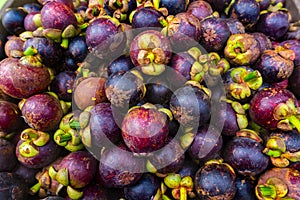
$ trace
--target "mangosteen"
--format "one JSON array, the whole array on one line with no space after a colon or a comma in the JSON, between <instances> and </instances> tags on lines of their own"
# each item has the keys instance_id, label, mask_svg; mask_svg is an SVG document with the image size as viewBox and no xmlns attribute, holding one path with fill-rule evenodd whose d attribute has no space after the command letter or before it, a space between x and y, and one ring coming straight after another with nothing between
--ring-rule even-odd
<instances>
[{"instance_id":1,"label":"mangosteen","mask_svg":"<svg viewBox=\"0 0 300 200\"><path fill-rule=\"evenodd\" d=\"M11 97L20 99L29 97L34 94L40 93L45 91L50 83L51 82L49 70L42 64L39 57L29 56L25 56L20 59L14 58L6 58L0 62L0 88L3 92Z\"/></svg>"},{"instance_id":2,"label":"mangosteen","mask_svg":"<svg viewBox=\"0 0 300 200\"><path fill-rule=\"evenodd\" d=\"M196 173L194 182L196 191L199 198L204 199L233 199L236 193L236 189L235 184L236 175L233 169L229 164L220 162L220 161L213 160L205 163L205 165L200 168Z\"/></svg>"},{"instance_id":3,"label":"mangosteen","mask_svg":"<svg viewBox=\"0 0 300 200\"><path fill-rule=\"evenodd\" d=\"M245 32L245 28L243 24L237 19L233 18L225 18L224 20L226 23L230 31L231 35L238 34L244 34Z\"/></svg>"},{"instance_id":4,"label":"mangosteen","mask_svg":"<svg viewBox=\"0 0 300 200\"><path fill-rule=\"evenodd\" d=\"M160 181L156 176L146 173L145 173L136 184L128 186L125 186L124 189L125 198L128 200L140 200L156 198L160 194L158 193L160 186Z\"/></svg>"},{"instance_id":5,"label":"mangosteen","mask_svg":"<svg viewBox=\"0 0 300 200\"><path fill-rule=\"evenodd\" d=\"M255 200L255 189L254 181L250 178L241 176L237 176L236 179L236 189L237 187L235 198L234 196L234 200L245 200L243 199L251 200Z\"/></svg>"},{"instance_id":6,"label":"mangosteen","mask_svg":"<svg viewBox=\"0 0 300 200\"><path fill-rule=\"evenodd\" d=\"M0 119L0 132L1 132L0 136L1 138L3 137L5 138L10 136L8 135L12 133L11 132L18 130L22 127L23 123L23 119L21 117L21 113L17 105L11 102L3 100L0 100L0 108L1 112Z\"/></svg>"},{"instance_id":7,"label":"mangosteen","mask_svg":"<svg viewBox=\"0 0 300 200\"><path fill-rule=\"evenodd\" d=\"M112 105L118 108L126 108L128 109L129 107L134 105L141 101L144 97L146 92L146 88L143 82L143 78L139 72L135 70L131 70L126 72L122 71L115 74L112 74L108 79L105 85L105 93L108 99Z\"/></svg>"},{"instance_id":8,"label":"mangosteen","mask_svg":"<svg viewBox=\"0 0 300 200\"><path fill-rule=\"evenodd\" d=\"M27 14L26 11L20 8L10 8L6 10L5 11L1 18L2 24L6 31L11 34L18 36L20 34L25 31L24 26L24 18L25 18Z\"/></svg>"},{"instance_id":9,"label":"mangosteen","mask_svg":"<svg viewBox=\"0 0 300 200\"><path fill-rule=\"evenodd\" d=\"M3 139L0 139L0 171L3 172L12 172L15 168L17 165L17 159L15 153L15 146L10 142Z\"/></svg>"},{"instance_id":10,"label":"mangosteen","mask_svg":"<svg viewBox=\"0 0 300 200\"><path fill-rule=\"evenodd\" d=\"M31 127L40 131L48 131L55 130L57 127L60 121L63 116L63 110L59 100L54 96L50 94L46 93L42 94L37 94L30 97L19 102L19 107L21 111L26 123Z\"/></svg>"},{"instance_id":11,"label":"mangosteen","mask_svg":"<svg viewBox=\"0 0 300 200\"><path fill-rule=\"evenodd\" d=\"M300 162L300 160L297 155L300 151L300 137L299 133L295 130L290 131L286 132L280 131L275 131L270 134L266 142L266 148L264 149L264 153L270 157L273 165L277 167L289 167L290 164Z\"/></svg>"},{"instance_id":12,"label":"mangosteen","mask_svg":"<svg viewBox=\"0 0 300 200\"><path fill-rule=\"evenodd\" d=\"M45 132L35 130L31 128L29 128L22 131L19 142L17 143L16 152L17 157L20 162L25 166L30 168L34 168L36 169L44 167L48 165L59 157L60 151L61 150L58 145L57 146L53 140L52 141L51 135Z\"/></svg>"},{"instance_id":13,"label":"mangosteen","mask_svg":"<svg viewBox=\"0 0 300 200\"><path fill-rule=\"evenodd\" d=\"M74 103L75 101L77 107L81 110L83 110L89 106L92 106L98 104L98 103L107 101L107 98L105 94L105 86L107 79L102 77L90 77L83 79L80 83L75 86L74 95Z\"/></svg>"},{"instance_id":14,"label":"mangosteen","mask_svg":"<svg viewBox=\"0 0 300 200\"><path fill-rule=\"evenodd\" d=\"M258 61L253 68L257 69L261 74L263 78L263 80L269 83L277 83L285 80L289 78L292 74L294 69L294 65L293 61L295 57L295 53L293 51L278 47L274 50L268 50L264 51Z\"/></svg>"},{"instance_id":15,"label":"mangosteen","mask_svg":"<svg viewBox=\"0 0 300 200\"><path fill-rule=\"evenodd\" d=\"M83 195L82 200L109 200L109 195L107 191L99 184L97 183L95 184L91 183L82 190L83 191Z\"/></svg>"},{"instance_id":16,"label":"mangosteen","mask_svg":"<svg viewBox=\"0 0 300 200\"><path fill-rule=\"evenodd\" d=\"M188 12L192 14L196 17L197 17L199 21L201 21L207 17L211 16L213 14L213 10L211 6L208 2L204 1L197 1L199 0L191 2L188 6L187 11Z\"/></svg>"},{"instance_id":17,"label":"mangosteen","mask_svg":"<svg viewBox=\"0 0 300 200\"><path fill-rule=\"evenodd\" d=\"M121 56L114 60L107 66L107 70L108 76L111 76L113 74L124 71L126 72L133 68L134 68L134 66L129 56L121 55L123 56Z\"/></svg>"},{"instance_id":18,"label":"mangosteen","mask_svg":"<svg viewBox=\"0 0 300 200\"><path fill-rule=\"evenodd\" d=\"M284 41L280 43L279 44L279 45L285 47L283 48L288 49L294 51L295 54L294 63L295 66L300 66L300 41L298 40L287 40L285 41Z\"/></svg>"},{"instance_id":19,"label":"mangosteen","mask_svg":"<svg viewBox=\"0 0 300 200\"><path fill-rule=\"evenodd\" d=\"M292 74L289 79L289 88L297 98L300 98L299 83L300 85L300 67L296 67L298 68L295 68Z\"/></svg>"},{"instance_id":20,"label":"mangosteen","mask_svg":"<svg viewBox=\"0 0 300 200\"><path fill-rule=\"evenodd\" d=\"M42 27L41 20L40 16L41 18L40 12L31 12L33 13L28 13L25 18L24 21L24 27L26 31L32 31L32 32L36 30L37 28Z\"/></svg>"},{"instance_id":21,"label":"mangosteen","mask_svg":"<svg viewBox=\"0 0 300 200\"><path fill-rule=\"evenodd\" d=\"M24 56L23 48L24 42L20 37L12 36L11 37L10 36L6 42L5 41L4 49L6 56L9 57L19 58L23 56Z\"/></svg>"},{"instance_id":22,"label":"mangosteen","mask_svg":"<svg viewBox=\"0 0 300 200\"><path fill-rule=\"evenodd\" d=\"M39 170L39 169L30 168L25 166L21 164L19 164L15 170L12 172L19 176L23 178L25 182L28 186L32 186L36 181L35 177Z\"/></svg>"},{"instance_id":23,"label":"mangosteen","mask_svg":"<svg viewBox=\"0 0 300 200\"><path fill-rule=\"evenodd\" d=\"M128 150L124 144L119 145L114 147L110 149L105 150L101 157L99 167L99 180L102 185L109 188L121 188L132 185L138 182L142 176L144 170L145 163L143 158L136 157Z\"/></svg>"},{"instance_id":24,"label":"mangosteen","mask_svg":"<svg viewBox=\"0 0 300 200\"><path fill-rule=\"evenodd\" d=\"M27 3L25 4L21 7L25 9L27 13L38 12L42 9L42 5L41 5L38 3Z\"/></svg>"},{"instance_id":25,"label":"mangosteen","mask_svg":"<svg viewBox=\"0 0 300 200\"><path fill-rule=\"evenodd\" d=\"M251 33L257 41L259 44L261 54L262 53L266 50L268 50L272 49L272 43L270 39L265 34L258 32L253 32L255 33Z\"/></svg>"},{"instance_id":26,"label":"mangosteen","mask_svg":"<svg viewBox=\"0 0 300 200\"><path fill-rule=\"evenodd\" d=\"M201 29L201 38L200 43L203 47L203 48L209 52L214 51L218 51L222 50L225 46L227 41L230 36L230 30L227 25L225 21L224 21L220 18L216 17L212 17L210 18L205 19L200 23Z\"/></svg>"},{"instance_id":27,"label":"mangosteen","mask_svg":"<svg viewBox=\"0 0 300 200\"><path fill-rule=\"evenodd\" d=\"M72 101L72 97L73 91L75 85L76 73L71 71L63 71L65 72L61 72L55 76L55 77L52 81L50 87L50 91L54 92L59 98L60 99L65 101L70 102Z\"/></svg>"},{"instance_id":28,"label":"mangosteen","mask_svg":"<svg viewBox=\"0 0 300 200\"><path fill-rule=\"evenodd\" d=\"M259 200L263 200L268 198L272 198L274 199L278 198L295 199L299 199L300 197L299 191L298 187L300 182L300 172L297 170L289 168L271 168L259 177L258 182L255 188L255 192L256 196Z\"/></svg>"},{"instance_id":29,"label":"mangosteen","mask_svg":"<svg viewBox=\"0 0 300 200\"><path fill-rule=\"evenodd\" d=\"M259 18L260 14L260 7L259 3L255 0L238 0L234 2L230 7L228 14L231 18L235 18L239 20L245 27L245 28L249 30L250 29L256 24Z\"/></svg>"},{"instance_id":30,"label":"mangosteen","mask_svg":"<svg viewBox=\"0 0 300 200\"><path fill-rule=\"evenodd\" d=\"M267 168L269 163L269 159L263 152L264 147L261 143L262 139L258 136L256 132L248 129L242 129L236 133L236 137L229 140L224 146L223 153L224 161L231 165L239 174L246 176L255 176L263 172Z\"/></svg>"},{"instance_id":31,"label":"mangosteen","mask_svg":"<svg viewBox=\"0 0 300 200\"><path fill-rule=\"evenodd\" d=\"M4 172L0 172L0 199L9 199L20 200L27 199L28 197L28 189L26 184L24 180L19 176L13 173Z\"/></svg>"},{"instance_id":32,"label":"mangosteen","mask_svg":"<svg viewBox=\"0 0 300 200\"><path fill-rule=\"evenodd\" d=\"M132 12L130 21L131 19L132 28L136 29L138 28L142 28L146 27L151 29L151 27L156 27L160 28L164 25L162 25L162 21L164 18L162 13L157 10L153 7L142 7Z\"/></svg>"},{"instance_id":33,"label":"mangosteen","mask_svg":"<svg viewBox=\"0 0 300 200\"><path fill-rule=\"evenodd\" d=\"M140 68L143 73L149 75L159 75L165 71L165 66L169 63L172 54L171 45L168 38L161 33L155 30L147 30L140 33L134 37L130 47L130 57L133 63L136 67Z\"/></svg>"},{"instance_id":34,"label":"mangosteen","mask_svg":"<svg viewBox=\"0 0 300 200\"><path fill-rule=\"evenodd\" d=\"M260 48L260 46L258 42L254 37L255 36L246 33L244 34L235 34L230 36L227 42L227 44L224 50L224 53L227 60L231 63L238 66L251 65L255 63L259 57L261 53Z\"/></svg>"},{"instance_id":35,"label":"mangosteen","mask_svg":"<svg viewBox=\"0 0 300 200\"><path fill-rule=\"evenodd\" d=\"M68 48L66 53L67 55L68 56L74 59L76 63L80 63L84 61L86 59L88 52L88 48L86 42L86 40L84 36L76 36L70 40Z\"/></svg>"},{"instance_id":36,"label":"mangosteen","mask_svg":"<svg viewBox=\"0 0 300 200\"><path fill-rule=\"evenodd\" d=\"M123 1L119 1L109 0L105 5L104 9L106 8L108 9L106 9L109 15L119 20L120 21L126 21L131 12L133 12L135 8L136 10L137 4L137 2L135 1L127 0Z\"/></svg>"},{"instance_id":37,"label":"mangosteen","mask_svg":"<svg viewBox=\"0 0 300 200\"><path fill-rule=\"evenodd\" d=\"M168 127L168 116L163 112L161 112L154 107L148 107L147 108L148 104L141 107L135 107L129 110L129 111L125 116L122 123L122 135L123 139L130 150L135 153L141 154L154 152L164 146L169 132Z\"/></svg>"}]
</instances>

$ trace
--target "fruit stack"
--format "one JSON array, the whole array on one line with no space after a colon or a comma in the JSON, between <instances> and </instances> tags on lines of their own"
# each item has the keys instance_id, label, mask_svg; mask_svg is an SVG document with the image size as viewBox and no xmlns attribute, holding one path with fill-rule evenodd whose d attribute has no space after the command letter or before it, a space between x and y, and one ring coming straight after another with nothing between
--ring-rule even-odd
<instances>
[{"instance_id":1,"label":"fruit stack","mask_svg":"<svg viewBox=\"0 0 300 200\"><path fill-rule=\"evenodd\" d=\"M237 200L300 200L300 26L299 15L292 0L69 0L38 0L34 1L17 1L1 12L0 57L0 199L25 200L29 199L138 200L204 199Z\"/></svg>"}]
</instances>

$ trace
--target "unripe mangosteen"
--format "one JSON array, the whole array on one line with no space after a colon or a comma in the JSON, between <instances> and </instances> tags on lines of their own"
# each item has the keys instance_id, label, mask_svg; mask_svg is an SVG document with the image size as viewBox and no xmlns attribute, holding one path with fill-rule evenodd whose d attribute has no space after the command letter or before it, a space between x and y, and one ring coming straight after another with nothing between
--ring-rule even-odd
<instances>
[{"instance_id":1,"label":"unripe mangosteen","mask_svg":"<svg viewBox=\"0 0 300 200\"><path fill-rule=\"evenodd\" d=\"M213 10L211 6L208 2L200 0L197 0L192 2L188 5L187 12L188 12L192 14L196 17L197 17L199 21L201 21L207 17L208 17L213 14Z\"/></svg>"},{"instance_id":2,"label":"unripe mangosteen","mask_svg":"<svg viewBox=\"0 0 300 200\"><path fill-rule=\"evenodd\" d=\"M155 30L147 30L140 33L134 37L130 47L130 57L133 63L136 67L140 68L142 72L148 75L158 75L165 71L165 65L169 63L172 53L171 46L168 38L161 33Z\"/></svg>"},{"instance_id":3,"label":"unripe mangosteen","mask_svg":"<svg viewBox=\"0 0 300 200\"><path fill-rule=\"evenodd\" d=\"M300 172L297 170L289 168L271 168L259 177L258 182L255 188L255 192L256 196L259 200L263 200L269 198L274 198L272 199L280 198L295 199L299 199L300 197L299 191L300 177Z\"/></svg>"},{"instance_id":4,"label":"unripe mangosteen","mask_svg":"<svg viewBox=\"0 0 300 200\"><path fill-rule=\"evenodd\" d=\"M224 161L231 165L239 174L246 176L255 176L263 172L267 168L269 163L269 159L263 152L264 146L260 143L263 140L258 136L256 132L247 129L243 129L237 132L237 137L230 140L228 142L224 147L223 152Z\"/></svg>"},{"instance_id":5,"label":"unripe mangosteen","mask_svg":"<svg viewBox=\"0 0 300 200\"><path fill-rule=\"evenodd\" d=\"M169 132L168 125L168 120L167 115L154 108L148 108L141 106L143 107L139 107L131 109L125 116L122 123L122 135L123 139L128 147L132 152L141 154L146 153L150 153L160 149L164 145L167 138Z\"/></svg>"},{"instance_id":6,"label":"unripe mangosteen","mask_svg":"<svg viewBox=\"0 0 300 200\"><path fill-rule=\"evenodd\" d=\"M225 21L223 21L223 19L215 17L211 17L204 20L200 23L201 29L201 38L200 43L204 48L206 50L209 52L214 51L218 51L222 50L225 46L228 39L230 35L230 30L227 25Z\"/></svg>"},{"instance_id":7,"label":"unripe mangosteen","mask_svg":"<svg viewBox=\"0 0 300 200\"><path fill-rule=\"evenodd\" d=\"M15 146L10 142L3 139L0 139L0 171L3 172L12 172L15 168L17 165L17 159L15 153Z\"/></svg>"},{"instance_id":8,"label":"unripe mangosteen","mask_svg":"<svg viewBox=\"0 0 300 200\"><path fill-rule=\"evenodd\" d=\"M251 65L255 63L259 57L261 53L260 48L260 46L258 42L254 37L253 35L248 34L244 33L246 34L235 34L230 36L227 42L227 44L224 50L224 53L227 60L232 64L240 66Z\"/></svg>"},{"instance_id":9,"label":"unripe mangosteen","mask_svg":"<svg viewBox=\"0 0 300 200\"><path fill-rule=\"evenodd\" d=\"M105 94L105 86L107 79L102 77L88 77L90 78L86 78L79 83L79 84L75 86L74 96L74 100L76 104L79 109L83 110L89 106L93 106L101 102L103 102L107 101L107 98Z\"/></svg>"},{"instance_id":10,"label":"unripe mangosteen","mask_svg":"<svg viewBox=\"0 0 300 200\"><path fill-rule=\"evenodd\" d=\"M217 161L212 160L205 163L205 165L200 168L197 172L195 176L195 187L198 197L202 199L233 199L236 193L235 181L236 177L235 173L233 169L229 164L225 163L221 163Z\"/></svg>"},{"instance_id":11,"label":"unripe mangosteen","mask_svg":"<svg viewBox=\"0 0 300 200\"><path fill-rule=\"evenodd\" d=\"M160 187L160 181L156 176L149 174L145 173L137 183L133 185L124 187L124 191L125 197L127 200L139 200L150 199L154 198L154 200L156 196Z\"/></svg>"},{"instance_id":12,"label":"unripe mangosteen","mask_svg":"<svg viewBox=\"0 0 300 200\"><path fill-rule=\"evenodd\" d=\"M0 172L0 199L9 199L20 200L27 199L28 197L28 188L26 184L22 178L14 173Z\"/></svg>"},{"instance_id":13,"label":"unripe mangosteen","mask_svg":"<svg viewBox=\"0 0 300 200\"><path fill-rule=\"evenodd\" d=\"M255 0L236 0L231 6L228 13L231 18L235 18L239 20L245 27L247 29L251 29L257 22L259 18L260 14L260 7L259 3Z\"/></svg>"},{"instance_id":14,"label":"unripe mangosteen","mask_svg":"<svg viewBox=\"0 0 300 200\"><path fill-rule=\"evenodd\" d=\"M101 157L99 167L99 180L102 185L109 188L120 188L131 185L135 184L141 178L144 171L145 162L143 158L136 157L128 150L124 144L105 150Z\"/></svg>"},{"instance_id":15,"label":"unripe mangosteen","mask_svg":"<svg viewBox=\"0 0 300 200\"><path fill-rule=\"evenodd\" d=\"M48 131L55 130L57 127L60 121L63 116L63 110L59 100L55 97L49 94L45 93L46 94L37 94L32 96L27 99L22 100L19 104L19 106L26 123L31 127L37 130L42 131Z\"/></svg>"},{"instance_id":16,"label":"unripe mangosteen","mask_svg":"<svg viewBox=\"0 0 300 200\"><path fill-rule=\"evenodd\" d=\"M191 145L188 150L188 152L192 159L200 161L206 161L212 159L217 158L223 144L223 140L221 134L221 132L216 129L217 128L211 126L205 125L204 127L200 127L194 137L194 139Z\"/></svg>"},{"instance_id":17,"label":"unripe mangosteen","mask_svg":"<svg viewBox=\"0 0 300 200\"><path fill-rule=\"evenodd\" d=\"M16 150L16 154L19 161L20 162L25 166L30 168L34 168L36 169L44 167L48 165L58 158L61 150L59 146L53 141L50 134L29 128L22 131L19 142L17 143Z\"/></svg>"},{"instance_id":18,"label":"unripe mangosteen","mask_svg":"<svg viewBox=\"0 0 300 200\"><path fill-rule=\"evenodd\" d=\"M105 93L108 99L112 105L118 108L127 108L136 104L141 101L144 97L146 92L146 88L143 82L143 78L139 72L135 70L131 70L133 71L128 71L126 72L122 71L112 75L108 77L108 79L105 85Z\"/></svg>"},{"instance_id":19,"label":"unripe mangosteen","mask_svg":"<svg viewBox=\"0 0 300 200\"><path fill-rule=\"evenodd\" d=\"M20 59L12 58L6 58L0 62L0 88L3 92L11 97L21 99L30 97L31 95L43 92L46 90L51 81L50 74L48 70L45 66L41 64L40 59L32 56L25 56Z\"/></svg>"},{"instance_id":20,"label":"unripe mangosteen","mask_svg":"<svg viewBox=\"0 0 300 200\"><path fill-rule=\"evenodd\" d=\"M3 14L1 20L2 20L2 24L6 31L17 36L23 32L24 30L25 32L24 25L24 18L25 18L27 14L23 9L19 8L8 8Z\"/></svg>"}]
</instances>

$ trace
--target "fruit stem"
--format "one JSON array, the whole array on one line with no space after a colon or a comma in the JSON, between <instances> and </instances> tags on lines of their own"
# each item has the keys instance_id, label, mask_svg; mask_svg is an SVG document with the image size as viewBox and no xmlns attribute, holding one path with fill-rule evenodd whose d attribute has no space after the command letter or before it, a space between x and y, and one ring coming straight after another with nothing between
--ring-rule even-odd
<instances>
[{"instance_id":1,"label":"fruit stem","mask_svg":"<svg viewBox=\"0 0 300 200\"><path fill-rule=\"evenodd\" d=\"M32 56L38 53L37 49L36 49L32 46L27 47L29 48L25 48L27 49L23 52L25 56Z\"/></svg>"},{"instance_id":2,"label":"fruit stem","mask_svg":"<svg viewBox=\"0 0 300 200\"><path fill-rule=\"evenodd\" d=\"M56 142L60 144L61 143L63 143L71 140L72 139L72 135L70 133L66 133L62 135L58 135L55 139Z\"/></svg>"},{"instance_id":3,"label":"fruit stem","mask_svg":"<svg viewBox=\"0 0 300 200\"><path fill-rule=\"evenodd\" d=\"M276 197L276 189L275 187L270 185L271 186L265 186L261 185L260 184L259 189L263 197L272 197L270 198L275 199Z\"/></svg>"},{"instance_id":4,"label":"fruit stem","mask_svg":"<svg viewBox=\"0 0 300 200\"><path fill-rule=\"evenodd\" d=\"M69 123L70 127L70 128L75 129L80 129L81 128L80 123L79 121L75 120L74 120Z\"/></svg>"},{"instance_id":5,"label":"fruit stem","mask_svg":"<svg viewBox=\"0 0 300 200\"><path fill-rule=\"evenodd\" d=\"M41 186L41 185L42 184L38 183L36 184L30 188L30 193L35 194L38 192Z\"/></svg>"},{"instance_id":6,"label":"fruit stem","mask_svg":"<svg viewBox=\"0 0 300 200\"><path fill-rule=\"evenodd\" d=\"M180 187L180 200L187 200L187 191L185 187Z\"/></svg>"},{"instance_id":7,"label":"fruit stem","mask_svg":"<svg viewBox=\"0 0 300 200\"><path fill-rule=\"evenodd\" d=\"M291 115L293 116L288 117L289 122L297 129L300 134L300 121L295 115Z\"/></svg>"},{"instance_id":8,"label":"fruit stem","mask_svg":"<svg viewBox=\"0 0 300 200\"><path fill-rule=\"evenodd\" d=\"M256 79L260 77L261 77L260 73L256 70L252 72L247 75L243 78L244 82L248 82L254 79Z\"/></svg>"}]
</instances>

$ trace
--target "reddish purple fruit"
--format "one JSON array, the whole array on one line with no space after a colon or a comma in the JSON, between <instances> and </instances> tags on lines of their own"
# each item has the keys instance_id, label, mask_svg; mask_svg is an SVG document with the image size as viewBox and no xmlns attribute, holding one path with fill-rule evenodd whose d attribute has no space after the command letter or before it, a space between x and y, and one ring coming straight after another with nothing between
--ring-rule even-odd
<instances>
[{"instance_id":1,"label":"reddish purple fruit","mask_svg":"<svg viewBox=\"0 0 300 200\"><path fill-rule=\"evenodd\" d=\"M23 120L21 117L21 113L17 105L8 101L0 100L0 113L1 111L0 120L0 132L7 133L4 135L0 134L0 137L10 133L11 131L18 130L23 124Z\"/></svg>"},{"instance_id":2,"label":"reddish purple fruit","mask_svg":"<svg viewBox=\"0 0 300 200\"><path fill-rule=\"evenodd\" d=\"M285 89L275 88L264 88L254 95L250 103L250 107L249 112L251 119L256 123L264 128L271 130L274 130L278 128L282 130L291 130L295 127L299 132L300 128L300 125L298 117L299 114L297 110L299 110L297 100L293 94L289 91Z\"/></svg>"},{"instance_id":3,"label":"reddish purple fruit","mask_svg":"<svg viewBox=\"0 0 300 200\"><path fill-rule=\"evenodd\" d=\"M26 57L22 57L21 59L9 58L4 59L0 63L0 88L3 92L12 97L20 99L30 97L31 95L43 92L46 90L51 81L49 72L47 68L41 64L41 63L38 59L31 56Z\"/></svg>"},{"instance_id":4,"label":"reddish purple fruit","mask_svg":"<svg viewBox=\"0 0 300 200\"><path fill-rule=\"evenodd\" d=\"M197 0L192 2L188 5L187 12L188 12L192 14L196 17L197 17L199 21L200 21L209 16L212 15L213 11L212 7L211 6L208 2L200 0Z\"/></svg>"},{"instance_id":5,"label":"reddish purple fruit","mask_svg":"<svg viewBox=\"0 0 300 200\"><path fill-rule=\"evenodd\" d=\"M290 76L289 81L289 88L298 99L300 99L300 92L299 88L300 82L300 67L296 67L298 68L295 68L292 75Z\"/></svg>"},{"instance_id":6,"label":"reddish purple fruit","mask_svg":"<svg viewBox=\"0 0 300 200\"><path fill-rule=\"evenodd\" d=\"M0 171L3 172L11 172L17 165L17 159L15 153L15 146L10 142L3 139L0 139Z\"/></svg>"},{"instance_id":7,"label":"reddish purple fruit","mask_svg":"<svg viewBox=\"0 0 300 200\"><path fill-rule=\"evenodd\" d=\"M155 109L140 107L139 108L135 108L129 111L125 117L122 123L122 136L126 144L130 150L136 153L150 153L159 149L164 145L169 132L168 127L168 120L166 115Z\"/></svg>"}]
</instances>

